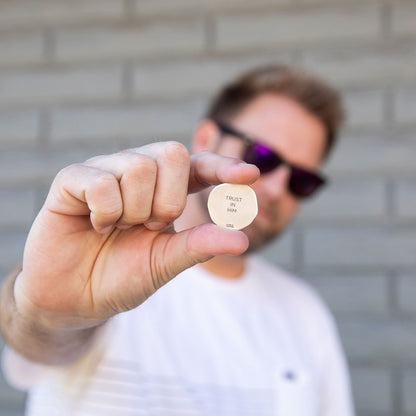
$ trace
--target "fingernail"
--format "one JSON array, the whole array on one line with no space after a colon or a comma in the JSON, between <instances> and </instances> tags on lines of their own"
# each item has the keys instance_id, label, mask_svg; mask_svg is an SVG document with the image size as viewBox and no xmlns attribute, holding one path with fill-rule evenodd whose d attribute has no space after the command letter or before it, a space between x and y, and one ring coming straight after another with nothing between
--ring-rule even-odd
<instances>
[{"instance_id":1,"label":"fingernail","mask_svg":"<svg viewBox=\"0 0 416 416\"><path fill-rule=\"evenodd\" d=\"M166 227L167 225L166 223L153 221L145 224L146 228L153 231L158 231Z\"/></svg>"}]
</instances>

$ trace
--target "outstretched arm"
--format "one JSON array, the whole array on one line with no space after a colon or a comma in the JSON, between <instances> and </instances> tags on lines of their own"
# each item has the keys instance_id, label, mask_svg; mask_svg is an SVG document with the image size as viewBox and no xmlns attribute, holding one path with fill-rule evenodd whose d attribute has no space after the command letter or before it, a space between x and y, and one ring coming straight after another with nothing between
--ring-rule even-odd
<instances>
[{"instance_id":1,"label":"outstretched arm","mask_svg":"<svg viewBox=\"0 0 416 416\"><path fill-rule=\"evenodd\" d=\"M241 232L222 229L212 224L205 224L177 233L173 229L172 223L183 211L188 193L200 190L207 186L224 182L251 184L258 176L257 168L239 161L204 152L191 157L184 146L175 142L153 144L110 155L95 157L81 164L72 165L62 170L54 180L45 203L32 226L25 247L22 270L11 274L3 286L0 305L1 329L6 342L13 348L31 360L51 364L65 364L73 361L87 349L97 327L115 314L135 308L162 286L186 268L220 254L242 254L248 247L247 237Z\"/></svg>"}]
</instances>

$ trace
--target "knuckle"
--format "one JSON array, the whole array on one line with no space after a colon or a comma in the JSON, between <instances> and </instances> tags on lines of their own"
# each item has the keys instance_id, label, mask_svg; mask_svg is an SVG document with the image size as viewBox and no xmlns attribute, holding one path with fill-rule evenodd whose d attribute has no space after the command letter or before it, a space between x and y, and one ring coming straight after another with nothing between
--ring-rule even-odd
<instances>
[{"instance_id":1,"label":"knuckle","mask_svg":"<svg viewBox=\"0 0 416 416\"><path fill-rule=\"evenodd\" d=\"M167 159L173 162L177 163L181 165L188 164L190 163L190 155L188 150L185 145L179 142L175 141L170 141L165 144L163 156Z\"/></svg>"},{"instance_id":2,"label":"knuckle","mask_svg":"<svg viewBox=\"0 0 416 416\"><path fill-rule=\"evenodd\" d=\"M98 164L98 163L102 161L105 156L99 155L100 156L95 156L88 159L84 162L84 165L90 166L94 166Z\"/></svg>"},{"instance_id":3,"label":"knuckle","mask_svg":"<svg viewBox=\"0 0 416 416\"><path fill-rule=\"evenodd\" d=\"M157 166L156 161L152 158L146 155L136 154L131 152L127 152L122 156L125 156L124 165L122 176L122 180L123 182L140 179L143 180L151 179L155 177L157 173Z\"/></svg>"},{"instance_id":4,"label":"knuckle","mask_svg":"<svg viewBox=\"0 0 416 416\"><path fill-rule=\"evenodd\" d=\"M140 155L138 154L133 157L130 163L129 170L129 174L136 176L145 177L152 176L156 175L157 171L157 165L154 159L148 156L144 155Z\"/></svg>"},{"instance_id":5,"label":"knuckle","mask_svg":"<svg viewBox=\"0 0 416 416\"><path fill-rule=\"evenodd\" d=\"M117 180L111 173L107 172L100 172L94 179L94 181L93 185L96 190L104 192L110 188L111 188L118 184Z\"/></svg>"},{"instance_id":6,"label":"knuckle","mask_svg":"<svg viewBox=\"0 0 416 416\"><path fill-rule=\"evenodd\" d=\"M56 179L60 179L65 178L72 175L72 174L74 170L79 168L82 167L82 164L78 163L79 164L72 164L67 166L63 168L57 173L56 178Z\"/></svg>"}]
</instances>

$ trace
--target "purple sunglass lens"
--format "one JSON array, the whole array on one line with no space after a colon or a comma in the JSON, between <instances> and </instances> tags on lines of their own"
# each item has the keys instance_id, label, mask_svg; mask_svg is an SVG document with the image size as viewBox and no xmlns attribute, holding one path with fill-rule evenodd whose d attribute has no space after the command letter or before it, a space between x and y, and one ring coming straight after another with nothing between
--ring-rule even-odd
<instances>
[{"instance_id":1,"label":"purple sunglass lens","mask_svg":"<svg viewBox=\"0 0 416 416\"><path fill-rule=\"evenodd\" d=\"M289 187L292 193L297 196L301 197L305 197L309 196L322 185L324 184L324 180L319 176L303 170L302 169L294 168L291 174L289 183Z\"/></svg>"},{"instance_id":2,"label":"purple sunglass lens","mask_svg":"<svg viewBox=\"0 0 416 416\"><path fill-rule=\"evenodd\" d=\"M254 143L247 147L243 158L245 162L256 165L259 169L261 173L266 173L272 170L277 167L283 162L281 158L272 150L267 146L260 143Z\"/></svg>"}]
</instances>

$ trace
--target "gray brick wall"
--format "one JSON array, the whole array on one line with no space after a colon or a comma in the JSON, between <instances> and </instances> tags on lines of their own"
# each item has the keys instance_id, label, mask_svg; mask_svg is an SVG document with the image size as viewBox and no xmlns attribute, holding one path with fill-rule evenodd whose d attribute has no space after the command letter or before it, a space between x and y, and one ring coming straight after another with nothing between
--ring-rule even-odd
<instances>
[{"instance_id":1,"label":"gray brick wall","mask_svg":"<svg viewBox=\"0 0 416 416\"><path fill-rule=\"evenodd\" d=\"M151 139L176 139L186 143L210 93L233 75L256 64L278 61L303 65L340 86L344 95L349 117L341 142L325 169L331 177L331 186L314 200L306 203L293 228L263 252L271 260L300 274L317 288L335 314L350 365L357 410L360 416L416 416L416 143L416 4L413 0L185 0L0 0L0 272L2 276L21 258L26 233L45 196L51 179L65 165L94 155L141 144ZM0 415L22 415L24 395L9 388L0 377Z\"/></svg>"}]
</instances>

